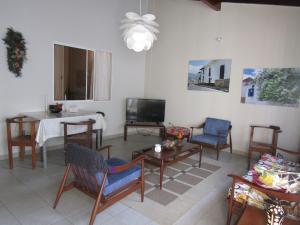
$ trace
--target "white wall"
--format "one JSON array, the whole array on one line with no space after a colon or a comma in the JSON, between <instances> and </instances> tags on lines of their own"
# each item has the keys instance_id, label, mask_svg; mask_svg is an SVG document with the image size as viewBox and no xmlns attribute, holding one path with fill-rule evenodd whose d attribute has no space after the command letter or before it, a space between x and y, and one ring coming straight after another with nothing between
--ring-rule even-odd
<instances>
[{"instance_id":1,"label":"white wall","mask_svg":"<svg viewBox=\"0 0 300 225\"><path fill-rule=\"evenodd\" d=\"M248 67L300 67L300 7L286 7L240 4L222 4L221 12L213 11L201 2L185 0L153 0L152 6L160 25L160 35L151 52L147 55L145 91L146 97L163 98L167 100L166 111L166 121L185 126L195 125L203 121L207 116L228 119L232 121L233 129L233 149L246 152L249 139L249 124L272 124L280 126L283 131L279 138L279 145L291 149L300 148L300 109L283 107L240 104L242 77L242 69ZM232 59L230 87L229 93L191 91L187 90L188 61L197 59ZM223 39L222 43L215 41L220 35Z\"/></svg>"},{"instance_id":2,"label":"white wall","mask_svg":"<svg viewBox=\"0 0 300 225\"><path fill-rule=\"evenodd\" d=\"M145 61L145 54L132 52L126 48L121 37L120 22L127 11L139 11L138 0L132 0L38 0L0 0L0 37L4 38L7 27L12 26L16 31L21 31L27 41L28 59L22 71L23 77L17 78L7 69L6 56L6 50L2 40L0 43L0 155L7 155L5 123L5 118L14 116L21 112L38 111L44 109L44 95L48 96L50 102L53 95L52 81L53 77L53 42L61 42L76 46L100 50L112 51L113 69L112 100L108 102L86 102L78 103L80 108L105 111L107 118L108 128L104 135L109 135L121 133L125 118L125 98L131 96L144 97Z\"/></svg>"}]
</instances>

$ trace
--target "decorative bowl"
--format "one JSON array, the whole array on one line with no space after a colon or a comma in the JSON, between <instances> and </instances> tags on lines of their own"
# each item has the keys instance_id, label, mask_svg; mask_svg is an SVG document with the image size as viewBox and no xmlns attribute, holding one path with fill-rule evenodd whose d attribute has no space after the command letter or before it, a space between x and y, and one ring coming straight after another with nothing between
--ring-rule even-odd
<instances>
[{"instance_id":1,"label":"decorative bowl","mask_svg":"<svg viewBox=\"0 0 300 225\"><path fill-rule=\"evenodd\" d=\"M54 105L49 105L49 111L52 113L60 113L62 110L62 104L56 104Z\"/></svg>"}]
</instances>

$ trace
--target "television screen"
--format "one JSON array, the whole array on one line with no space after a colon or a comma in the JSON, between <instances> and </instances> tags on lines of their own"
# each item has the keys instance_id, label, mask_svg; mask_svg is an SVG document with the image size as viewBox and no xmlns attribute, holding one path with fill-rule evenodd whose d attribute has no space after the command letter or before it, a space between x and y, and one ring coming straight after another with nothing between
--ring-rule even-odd
<instances>
[{"instance_id":1,"label":"television screen","mask_svg":"<svg viewBox=\"0 0 300 225\"><path fill-rule=\"evenodd\" d=\"M153 99L128 98L127 97L126 106L126 121L133 122L162 122L164 121L165 109L165 100Z\"/></svg>"}]
</instances>

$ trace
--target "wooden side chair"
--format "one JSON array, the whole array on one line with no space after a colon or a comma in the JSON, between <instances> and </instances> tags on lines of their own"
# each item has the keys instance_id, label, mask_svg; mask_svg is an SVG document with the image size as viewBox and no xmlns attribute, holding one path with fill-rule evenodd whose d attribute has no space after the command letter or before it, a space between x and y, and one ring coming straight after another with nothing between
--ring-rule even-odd
<instances>
[{"instance_id":1,"label":"wooden side chair","mask_svg":"<svg viewBox=\"0 0 300 225\"><path fill-rule=\"evenodd\" d=\"M35 142L36 134L36 123L40 121L38 121L33 119L25 116L22 116L18 117L10 118L6 119L7 133L8 152L9 160L9 168L13 170L13 151L12 153L13 146L17 146L20 148L19 155L20 159L24 161L25 153L25 148L26 146L30 146L32 150L32 168L34 169L36 166L36 140ZM12 125L18 129L17 134L15 137L12 131L13 127ZM27 125L28 127L29 125L29 134L26 134L25 130Z\"/></svg>"},{"instance_id":2,"label":"wooden side chair","mask_svg":"<svg viewBox=\"0 0 300 225\"><path fill-rule=\"evenodd\" d=\"M268 153L274 155L275 155L278 141L278 134L282 132L280 128L281 127L270 125L272 126L267 126L251 125L250 128L251 128L250 135L250 139L248 153L248 169L250 169L250 167L252 155L253 152L257 152L261 154ZM254 133L256 129L263 129L269 131L269 132L272 136L272 138L271 143L268 143L256 141L254 139Z\"/></svg>"},{"instance_id":3,"label":"wooden side chair","mask_svg":"<svg viewBox=\"0 0 300 225\"><path fill-rule=\"evenodd\" d=\"M213 118L207 118L205 122L200 125L196 127L191 127L192 130L191 135L190 142L193 143L198 144L202 147L201 148L205 147L209 148L214 149L217 151L217 161L219 158L219 154L220 150L225 149L229 147L230 149L230 153L232 153L232 141L231 132L232 126L230 121ZM203 134L198 135L194 135L193 133L194 129L203 129ZM229 135L229 144L227 140Z\"/></svg>"},{"instance_id":4,"label":"wooden side chair","mask_svg":"<svg viewBox=\"0 0 300 225\"><path fill-rule=\"evenodd\" d=\"M90 120L78 122L61 122L62 125L63 123L64 129L64 145L74 143L85 146L91 148L92 148L93 144L93 125L96 121L91 119ZM79 133L76 132L79 131Z\"/></svg>"},{"instance_id":5,"label":"wooden side chair","mask_svg":"<svg viewBox=\"0 0 300 225\"><path fill-rule=\"evenodd\" d=\"M94 133L96 134L96 149L98 149L101 145L102 147L103 133L103 129L94 129L93 132ZM101 111L98 111L95 113L100 114L103 116L103 118L105 117L105 113Z\"/></svg>"},{"instance_id":6,"label":"wooden side chair","mask_svg":"<svg viewBox=\"0 0 300 225\"><path fill-rule=\"evenodd\" d=\"M94 205L90 219L89 225L93 225L97 214L101 212L116 202L120 200L136 190L141 189L141 200L143 203L144 195L144 157L139 157L128 163L118 158L109 158L105 160L99 151L106 150L110 151L110 146L103 147L97 151L81 146L74 144L66 146L66 155L67 167L59 188L53 208L55 209L61 197L62 193L71 189L75 188L95 199L96 201ZM71 170L73 174L73 180L67 184L67 180Z\"/></svg>"}]
</instances>

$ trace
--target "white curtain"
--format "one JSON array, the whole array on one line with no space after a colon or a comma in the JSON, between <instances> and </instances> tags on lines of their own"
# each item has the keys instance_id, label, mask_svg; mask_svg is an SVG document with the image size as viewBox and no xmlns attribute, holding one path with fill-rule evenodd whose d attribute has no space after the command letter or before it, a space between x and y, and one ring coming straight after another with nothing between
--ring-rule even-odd
<instances>
[{"instance_id":1,"label":"white curtain","mask_svg":"<svg viewBox=\"0 0 300 225\"><path fill-rule=\"evenodd\" d=\"M112 64L112 54L108 52L96 51L95 54L95 58L94 67L95 71L94 78L94 99L95 101L99 101L110 100L111 96L111 84Z\"/></svg>"}]
</instances>

